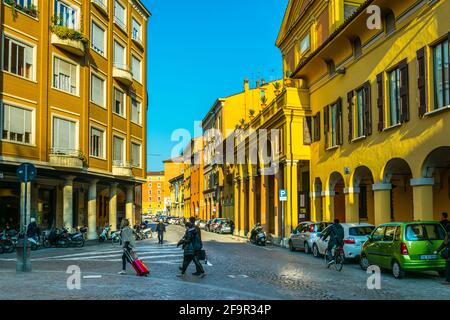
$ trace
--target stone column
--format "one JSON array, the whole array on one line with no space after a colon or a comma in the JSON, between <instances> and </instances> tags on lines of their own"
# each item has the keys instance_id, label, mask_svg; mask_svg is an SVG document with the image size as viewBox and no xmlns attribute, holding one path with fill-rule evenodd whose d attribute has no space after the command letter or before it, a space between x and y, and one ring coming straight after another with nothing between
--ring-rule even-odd
<instances>
[{"instance_id":1,"label":"stone column","mask_svg":"<svg viewBox=\"0 0 450 320\"><path fill-rule=\"evenodd\" d=\"M324 207L323 214L323 219L326 221L333 221L335 216L334 213L334 200L335 192L333 191L325 191L320 195L322 195L324 204L323 209Z\"/></svg>"},{"instance_id":2,"label":"stone column","mask_svg":"<svg viewBox=\"0 0 450 320\"><path fill-rule=\"evenodd\" d=\"M433 192L434 178L417 178L412 180L411 178L410 183L413 189L413 196L414 216L414 220L427 221L434 220L433 203Z\"/></svg>"},{"instance_id":3,"label":"stone column","mask_svg":"<svg viewBox=\"0 0 450 320\"><path fill-rule=\"evenodd\" d=\"M344 188L345 200L345 212L346 222L349 223L358 223L359 221L359 194L360 190L359 187L354 187L352 188Z\"/></svg>"},{"instance_id":4,"label":"stone column","mask_svg":"<svg viewBox=\"0 0 450 320\"><path fill-rule=\"evenodd\" d=\"M91 180L91 184L89 185L88 204L88 238L89 240L93 240L97 239L97 184L99 180L97 179L93 179L95 180Z\"/></svg>"},{"instance_id":5,"label":"stone column","mask_svg":"<svg viewBox=\"0 0 450 320\"><path fill-rule=\"evenodd\" d=\"M289 236L293 228L297 227L298 223L298 196L297 165L298 161L293 161L287 160L284 169L284 187L287 191L287 202L285 202L285 227L284 225L285 234L283 235L285 238Z\"/></svg>"},{"instance_id":6,"label":"stone column","mask_svg":"<svg viewBox=\"0 0 450 320\"><path fill-rule=\"evenodd\" d=\"M249 204L248 209L249 207L249 227L252 228L258 221L259 223L256 213L256 176L252 173L249 177Z\"/></svg>"},{"instance_id":7,"label":"stone column","mask_svg":"<svg viewBox=\"0 0 450 320\"><path fill-rule=\"evenodd\" d=\"M392 185L389 183L380 183L378 184L372 184L372 188L374 192L374 224L377 225L390 222L391 220L391 193Z\"/></svg>"},{"instance_id":8,"label":"stone column","mask_svg":"<svg viewBox=\"0 0 450 320\"><path fill-rule=\"evenodd\" d=\"M239 189L240 180L236 178L234 180L234 222L235 228L234 233L235 235L239 235L240 227L240 208L239 197L240 187Z\"/></svg>"},{"instance_id":9,"label":"stone column","mask_svg":"<svg viewBox=\"0 0 450 320\"><path fill-rule=\"evenodd\" d=\"M241 178L239 186L239 223L240 221L239 228L239 235L244 237L246 236L245 231L245 182L245 178Z\"/></svg>"},{"instance_id":10,"label":"stone column","mask_svg":"<svg viewBox=\"0 0 450 320\"><path fill-rule=\"evenodd\" d=\"M311 192L310 194L312 207L311 205L311 221L321 221L323 220L322 213L322 201L321 192Z\"/></svg>"},{"instance_id":11,"label":"stone column","mask_svg":"<svg viewBox=\"0 0 450 320\"><path fill-rule=\"evenodd\" d=\"M130 226L134 226L135 219L134 218L133 214L134 186L127 186L126 189L127 189L126 200L126 219L128 219L130 224ZM182 211L180 207L179 213L180 211L181 215L179 216L182 216Z\"/></svg>"},{"instance_id":12,"label":"stone column","mask_svg":"<svg viewBox=\"0 0 450 320\"><path fill-rule=\"evenodd\" d=\"M118 183L112 183L110 189L109 210L109 223L111 226L111 231L116 231L117 229L117 191Z\"/></svg>"},{"instance_id":13,"label":"stone column","mask_svg":"<svg viewBox=\"0 0 450 320\"><path fill-rule=\"evenodd\" d=\"M73 180L77 177L73 176L69 176L65 178L65 180L63 190L63 221L64 227L68 229L70 233L73 228Z\"/></svg>"},{"instance_id":14,"label":"stone column","mask_svg":"<svg viewBox=\"0 0 450 320\"><path fill-rule=\"evenodd\" d=\"M274 213L275 217L274 218L275 224L274 228L275 232L275 237L279 237L281 234L281 208L279 202L279 187L281 180L281 172L282 171L278 170L274 178L274 191L273 189L274 197Z\"/></svg>"},{"instance_id":15,"label":"stone column","mask_svg":"<svg viewBox=\"0 0 450 320\"><path fill-rule=\"evenodd\" d=\"M267 175L261 175L260 190L260 198L261 204L260 203L261 212L261 225L264 226L266 232L269 232L270 228L269 223L268 197L267 192L269 182L268 177Z\"/></svg>"}]
</instances>

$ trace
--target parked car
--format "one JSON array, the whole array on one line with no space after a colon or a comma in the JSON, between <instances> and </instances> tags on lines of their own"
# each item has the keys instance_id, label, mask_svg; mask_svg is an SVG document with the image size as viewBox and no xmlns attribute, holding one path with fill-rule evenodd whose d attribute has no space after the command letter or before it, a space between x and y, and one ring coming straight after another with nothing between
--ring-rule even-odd
<instances>
[{"instance_id":1,"label":"parked car","mask_svg":"<svg viewBox=\"0 0 450 320\"><path fill-rule=\"evenodd\" d=\"M301 222L298 226L291 234L288 244L291 251L294 251L298 249L304 250L304 252L308 254L312 252L313 244L316 239L325 228L331 224L331 222Z\"/></svg>"},{"instance_id":2,"label":"parked car","mask_svg":"<svg viewBox=\"0 0 450 320\"><path fill-rule=\"evenodd\" d=\"M211 227L210 228L212 232L216 232L216 230L219 226L221 221L225 220L222 218L217 218L213 219L213 220L211 224Z\"/></svg>"},{"instance_id":3,"label":"parked car","mask_svg":"<svg viewBox=\"0 0 450 320\"><path fill-rule=\"evenodd\" d=\"M203 220L197 220L196 223L200 229L205 229L205 228L207 221Z\"/></svg>"},{"instance_id":4,"label":"parked car","mask_svg":"<svg viewBox=\"0 0 450 320\"><path fill-rule=\"evenodd\" d=\"M361 268L365 270L371 265L378 265L381 269L391 270L394 277L398 279L405 277L407 271L426 271L431 270L436 271L442 276L444 276L445 270L445 260L438 254L432 254L442 244L446 234L444 229L440 223L431 221L432 222L403 222L383 224L376 228L363 246L361 255L360 264Z\"/></svg>"},{"instance_id":5,"label":"parked car","mask_svg":"<svg viewBox=\"0 0 450 320\"><path fill-rule=\"evenodd\" d=\"M362 246L368 239L370 235L376 227L372 224L362 223L341 223L344 230L344 255L346 259L357 259L360 257ZM317 237L313 244L313 256L318 257L324 255L326 251L328 246L329 238L327 240L323 240L330 230L331 224L321 232L320 236Z\"/></svg>"},{"instance_id":6,"label":"parked car","mask_svg":"<svg viewBox=\"0 0 450 320\"><path fill-rule=\"evenodd\" d=\"M214 230L216 233L225 234L229 234L233 233L233 230L231 220L227 219L221 219L217 224Z\"/></svg>"}]
</instances>

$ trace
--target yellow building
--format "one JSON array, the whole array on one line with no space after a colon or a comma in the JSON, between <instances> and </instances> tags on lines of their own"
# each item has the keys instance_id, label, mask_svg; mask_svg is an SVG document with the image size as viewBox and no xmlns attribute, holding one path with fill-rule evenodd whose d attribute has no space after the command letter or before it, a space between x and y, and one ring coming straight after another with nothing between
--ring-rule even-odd
<instances>
[{"instance_id":1,"label":"yellow building","mask_svg":"<svg viewBox=\"0 0 450 320\"><path fill-rule=\"evenodd\" d=\"M303 1L290 1L278 43L281 48L296 47L301 34L310 34L312 43L316 43L314 31L319 29L315 17L328 14L330 21L336 20L335 28L331 22L324 43L312 47L301 56L296 48L295 59L289 68L293 77L309 95L303 104L311 110L313 139L311 151L312 220L331 220L336 217L348 222L366 221L377 224L392 221L415 220L439 220L441 211L447 211L450 206L450 120L449 63L450 1L396 1L374 0L365 2L353 12L346 10L346 1L314 2L307 8L302 7Z\"/></svg>"},{"instance_id":2,"label":"yellow building","mask_svg":"<svg viewBox=\"0 0 450 320\"><path fill-rule=\"evenodd\" d=\"M167 189L164 172L162 171L157 171L155 172L147 172L147 182L143 185L142 192L143 202L142 206L142 210L143 214L151 214L166 213L165 198L169 196Z\"/></svg>"},{"instance_id":3,"label":"yellow building","mask_svg":"<svg viewBox=\"0 0 450 320\"><path fill-rule=\"evenodd\" d=\"M256 86L251 88L248 80L244 80L244 90L240 93L223 98L218 99L211 108L203 120L202 125L204 133L203 141L204 147L204 165L203 169L204 175L203 189L203 194L205 202L205 219L210 219L214 217L224 217L234 219L233 194L232 188L226 186L226 176L230 176L227 168L225 165L225 153L226 147L224 143L229 135L233 133L237 127L243 126L254 118L261 108L274 99L276 89L274 85L275 82L265 83L262 81L257 81ZM232 184L232 180L228 179L228 184Z\"/></svg>"},{"instance_id":4,"label":"yellow building","mask_svg":"<svg viewBox=\"0 0 450 320\"><path fill-rule=\"evenodd\" d=\"M185 165L182 157L178 157L176 158L163 161L164 165L164 174L166 183L167 193L168 197L166 198L165 205L168 214L177 216L182 217L184 216L184 204L183 191L184 171Z\"/></svg>"},{"instance_id":5,"label":"yellow building","mask_svg":"<svg viewBox=\"0 0 450 320\"><path fill-rule=\"evenodd\" d=\"M32 162L37 168L38 176L28 189L30 194L27 216L35 216L41 228L89 226L89 238L96 238L97 227L109 222L115 230L122 218L127 217L133 222L139 219L141 200L140 186L146 179L146 149L147 25L150 13L139 0L94 0L90 1L60 0L51 1L41 0L15 1L1 1L2 57L2 70L0 78L0 113L1 117L0 168L3 177L0 181L0 220L12 217L18 225L21 189L25 188L20 185L15 173L19 163ZM9 3L18 2L13 11Z\"/></svg>"}]
</instances>

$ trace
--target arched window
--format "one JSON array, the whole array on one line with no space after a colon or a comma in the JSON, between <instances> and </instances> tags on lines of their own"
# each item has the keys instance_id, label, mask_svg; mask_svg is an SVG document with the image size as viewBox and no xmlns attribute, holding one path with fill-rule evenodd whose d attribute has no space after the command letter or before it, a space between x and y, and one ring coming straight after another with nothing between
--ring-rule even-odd
<instances>
[{"instance_id":1,"label":"arched window","mask_svg":"<svg viewBox=\"0 0 450 320\"><path fill-rule=\"evenodd\" d=\"M385 33L388 34L393 33L391 32L395 31L395 23L396 21L394 13L390 10L385 14L384 18L385 24Z\"/></svg>"},{"instance_id":2,"label":"arched window","mask_svg":"<svg viewBox=\"0 0 450 320\"><path fill-rule=\"evenodd\" d=\"M362 46L361 41L359 37L357 37L353 39L353 45L352 43L353 49L353 53L355 58L359 58L362 54Z\"/></svg>"}]
</instances>

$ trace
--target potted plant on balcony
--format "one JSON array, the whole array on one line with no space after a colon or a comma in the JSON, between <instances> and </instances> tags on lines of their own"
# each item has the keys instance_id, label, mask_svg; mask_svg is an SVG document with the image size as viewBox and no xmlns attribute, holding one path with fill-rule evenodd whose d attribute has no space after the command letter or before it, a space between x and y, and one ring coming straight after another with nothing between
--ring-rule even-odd
<instances>
[{"instance_id":1,"label":"potted plant on balcony","mask_svg":"<svg viewBox=\"0 0 450 320\"><path fill-rule=\"evenodd\" d=\"M266 96L262 96L261 99L261 105L263 109L266 107L266 104L268 100Z\"/></svg>"},{"instance_id":2,"label":"potted plant on balcony","mask_svg":"<svg viewBox=\"0 0 450 320\"><path fill-rule=\"evenodd\" d=\"M13 19L17 18L17 11L20 11L35 18L36 18L38 13L37 8L34 4L30 4L29 6L22 6L21 4L17 3L17 0L4 0L5 4L10 5L12 10Z\"/></svg>"},{"instance_id":3,"label":"potted plant on balcony","mask_svg":"<svg viewBox=\"0 0 450 320\"><path fill-rule=\"evenodd\" d=\"M59 16L53 16L51 19L52 24L51 22L50 29L52 33L53 33L61 39L64 40L69 39L67 40L79 41L83 44L85 48L86 48L90 40L86 37L80 32L74 29L68 27L61 24L63 19Z\"/></svg>"},{"instance_id":4,"label":"potted plant on balcony","mask_svg":"<svg viewBox=\"0 0 450 320\"><path fill-rule=\"evenodd\" d=\"M240 126L239 125L240 129L244 129L244 128L246 124L245 120L243 119L242 118L239 122Z\"/></svg>"},{"instance_id":5,"label":"potted plant on balcony","mask_svg":"<svg viewBox=\"0 0 450 320\"><path fill-rule=\"evenodd\" d=\"M281 84L279 82L275 82L274 84L273 82L273 85L275 89L275 94L278 96L281 92Z\"/></svg>"},{"instance_id":6,"label":"potted plant on balcony","mask_svg":"<svg viewBox=\"0 0 450 320\"><path fill-rule=\"evenodd\" d=\"M254 109L250 109L249 112L249 116L250 120L253 120L254 119L255 111Z\"/></svg>"}]
</instances>

